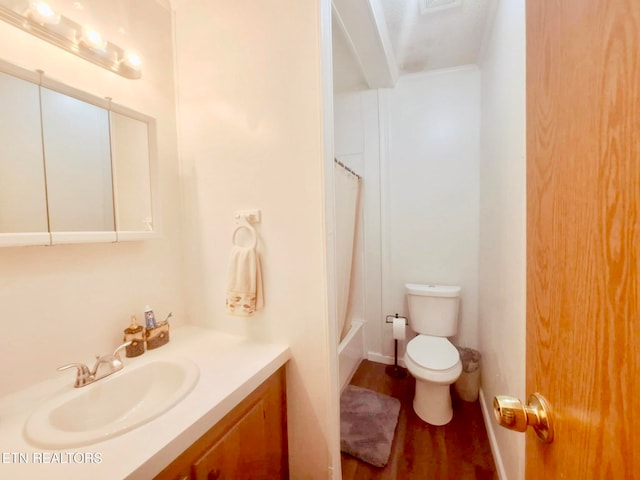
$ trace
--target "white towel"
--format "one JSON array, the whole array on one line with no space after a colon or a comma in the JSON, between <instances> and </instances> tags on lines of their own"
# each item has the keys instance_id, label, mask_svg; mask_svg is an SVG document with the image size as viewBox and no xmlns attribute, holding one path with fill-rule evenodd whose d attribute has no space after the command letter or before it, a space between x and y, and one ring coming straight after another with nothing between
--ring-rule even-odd
<instances>
[{"instance_id":1,"label":"white towel","mask_svg":"<svg viewBox=\"0 0 640 480\"><path fill-rule=\"evenodd\" d=\"M251 316L258 310L262 309L264 305L261 269L259 256L255 248L234 245L232 251L229 265L227 294L226 305L227 312L240 316Z\"/></svg>"}]
</instances>

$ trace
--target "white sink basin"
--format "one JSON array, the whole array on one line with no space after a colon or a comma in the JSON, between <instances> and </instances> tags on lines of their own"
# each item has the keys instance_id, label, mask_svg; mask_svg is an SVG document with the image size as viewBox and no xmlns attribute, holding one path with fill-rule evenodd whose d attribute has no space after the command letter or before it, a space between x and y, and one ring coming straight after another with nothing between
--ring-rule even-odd
<instances>
[{"instance_id":1,"label":"white sink basin","mask_svg":"<svg viewBox=\"0 0 640 480\"><path fill-rule=\"evenodd\" d=\"M37 409L26 422L24 431L26 439L36 447L56 449L70 447L77 447L94 443L122 434L152 420L170 409L185 397L197 383L199 376L199 368L188 359L172 359L170 360L158 360L138 366L127 366L119 372L85 387L76 388L48 400Z\"/></svg>"}]
</instances>

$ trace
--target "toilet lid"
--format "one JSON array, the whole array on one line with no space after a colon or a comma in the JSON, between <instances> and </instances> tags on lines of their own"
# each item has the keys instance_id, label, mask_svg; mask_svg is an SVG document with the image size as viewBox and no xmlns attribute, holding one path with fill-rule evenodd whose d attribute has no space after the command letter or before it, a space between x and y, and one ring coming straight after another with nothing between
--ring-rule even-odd
<instances>
[{"instance_id":1,"label":"toilet lid","mask_svg":"<svg viewBox=\"0 0 640 480\"><path fill-rule=\"evenodd\" d=\"M424 335L419 335L408 343L406 348L406 352L414 362L423 367L433 370L445 370L451 368L460 360L459 351L444 337L435 337Z\"/></svg>"}]
</instances>

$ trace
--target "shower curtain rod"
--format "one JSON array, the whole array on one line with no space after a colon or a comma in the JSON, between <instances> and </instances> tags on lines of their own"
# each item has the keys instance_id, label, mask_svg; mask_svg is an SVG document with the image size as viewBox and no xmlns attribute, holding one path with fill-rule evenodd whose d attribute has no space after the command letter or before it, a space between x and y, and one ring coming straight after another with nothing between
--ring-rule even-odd
<instances>
[{"instance_id":1,"label":"shower curtain rod","mask_svg":"<svg viewBox=\"0 0 640 480\"><path fill-rule=\"evenodd\" d=\"M359 180L361 180L362 177L344 164L345 163L340 162L337 158L334 157L334 162L340 166L348 172L353 175Z\"/></svg>"}]
</instances>

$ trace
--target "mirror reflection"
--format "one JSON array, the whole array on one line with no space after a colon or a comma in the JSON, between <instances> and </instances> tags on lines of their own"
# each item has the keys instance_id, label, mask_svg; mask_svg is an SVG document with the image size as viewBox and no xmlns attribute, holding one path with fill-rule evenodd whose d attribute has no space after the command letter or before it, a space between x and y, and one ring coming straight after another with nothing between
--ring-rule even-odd
<instances>
[{"instance_id":1,"label":"mirror reflection","mask_svg":"<svg viewBox=\"0 0 640 480\"><path fill-rule=\"evenodd\" d=\"M155 122L152 118L126 108L0 61L0 101L3 107L0 111L0 246L98 241L129 240L147 238L153 233L152 172L155 153Z\"/></svg>"},{"instance_id":2,"label":"mirror reflection","mask_svg":"<svg viewBox=\"0 0 640 480\"><path fill-rule=\"evenodd\" d=\"M6 74L0 72L0 149L0 233L27 232L48 232L43 160L38 86Z\"/></svg>"},{"instance_id":3,"label":"mirror reflection","mask_svg":"<svg viewBox=\"0 0 640 480\"><path fill-rule=\"evenodd\" d=\"M116 209L116 223L118 231L152 231L151 185L150 178L149 123L141 120L112 111L111 116L111 146L113 162L115 203Z\"/></svg>"},{"instance_id":4,"label":"mirror reflection","mask_svg":"<svg viewBox=\"0 0 640 480\"><path fill-rule=\"evenodd\" d=\"M43 143L45 156L47 191L50 221L51 232L110 231L115 230L114 221L108 111L64 94L53 91L47 88L41 88Z\"/></svg>"}]
</instances>

